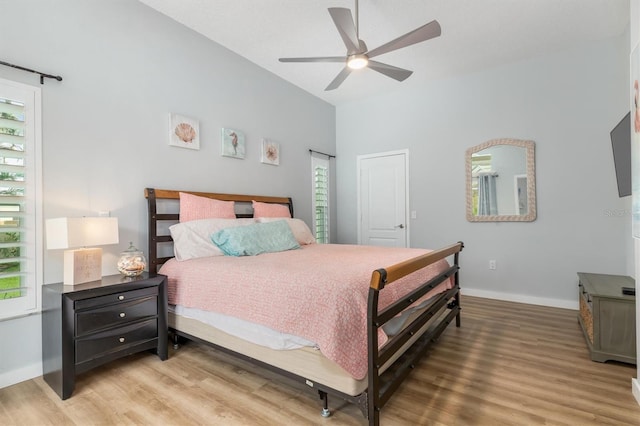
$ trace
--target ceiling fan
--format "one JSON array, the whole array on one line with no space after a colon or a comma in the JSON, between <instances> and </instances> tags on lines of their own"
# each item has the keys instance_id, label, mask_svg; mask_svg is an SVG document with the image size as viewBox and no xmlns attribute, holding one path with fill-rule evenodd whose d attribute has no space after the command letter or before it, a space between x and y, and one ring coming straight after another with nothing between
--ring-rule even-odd
<instances>
[{"instance_id":1,"label":"ceiling fan","mask_svg":"<svg viewBox=\"0 0 640 426\"><path fill-rule=\"evenodd\" d=\"M372 50L368 50L364 41L359 39L358 16L358 0L355 0L355 23L349 8L328 8L329 12L347 49L347 56L325 57L279 58L279 62L345 62L345 67L324 90L326 91L333 90L339 87L352 71L366 67L399 81L403 81L411 75L412 71L371 60L371 58L440 36L441 28L438 22L434 20L418 28L395 39Z\"/></svg>"}]
</instances>

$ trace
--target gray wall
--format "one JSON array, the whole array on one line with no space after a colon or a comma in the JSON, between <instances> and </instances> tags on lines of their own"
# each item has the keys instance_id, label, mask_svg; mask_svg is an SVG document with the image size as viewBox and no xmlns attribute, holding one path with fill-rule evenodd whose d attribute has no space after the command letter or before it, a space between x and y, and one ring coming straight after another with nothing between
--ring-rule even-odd
<instances>
[{"instance_id":1,"label":"gray wall","mask_svg":"<svg viewBox=\"0 0 640 426\"><path fill-rule=\"evenodd\" d=\"M463 239L465 248L461 256L463 293L558 306L577 307L576 288L578 271L609 273L629 273L630 221L630 197L618 198L609 132L629 110L627 87L629 34L616 38L480 72L434 82L425 86L415 86L409 78L393 93L337 107L337 171L340 181L338 189L338 233L341 243L356 242L356 155L408 148L410 155L410 209L417 211L417 219L410 221L410 241L414 247L436 248ZM536 142L538 219L531 223L468 223L465 218L465 190L464 153L467 148L495 138L529 139ZM497 259L497 269L491 272L487 266L490 259Z\"/></svg>"},{"instance_id":2,"label":"gray wall","mask_svg":"<svg viewBox=\"0 0 640 426\"><path fill-rule=\"evenodd\" d=\"M145 187L286 196L293 197L296 215L309 223L311 219L311 172L309 148L328 153L335 153L335 108L140 3L130 0L0 1L0 10L5 18L0 26L1 60L63 76L63 82L47 80L42 88L43 111L44 217L95 215L106 209L119 219L120 244L105 247L103 274L117 273L115 261L119 252L127 248L129 240L146 251L146 202L142 194ZM14 377L28 378L39 374L41 356L39 316L0 322L0 336L4 343L0 352L0 387L14 381ZM171 111L200 120L201 149L197 151L168 146L168 115ZM245 132L247 147L246 159L240 160L220 156L220 130L224 126ZM260 141L264 136L281 144L281 164L277 167L260 163ZM45 252L45 284L62 280L62 252ZM0 78L39 86L38 76L0 66Z\"/></svg>"}]
</instances>

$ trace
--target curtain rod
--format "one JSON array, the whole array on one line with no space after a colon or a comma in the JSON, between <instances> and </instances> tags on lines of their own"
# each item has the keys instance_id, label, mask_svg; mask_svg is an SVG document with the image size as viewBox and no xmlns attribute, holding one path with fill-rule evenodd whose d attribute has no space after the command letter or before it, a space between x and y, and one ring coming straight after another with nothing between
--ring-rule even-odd
<instances>
[{"instance_id":1,"label":"curtain rod","mask_svg":"<svg viewBox=\"0 0 640 426\"><path fill-rule=\"evenodd\" d=\"M334 155L328 154L321 152L310 149L309 150L310 153L315 153L319 154L324 155L330 158L336 158L336 156Z\"/></svg>"},{"instance_id":2,"label":"curtain rod","mask_svg":"<svg viewBox=\"0 0 640 426\"><path fill-rule=\"evenodd\" d=\"M54 79L58 81L62 81L62 77L60 76L56 76L38 71L27 68L13 64L2 61L0 61L0 65L3 65L25 71L37 74L41 75L40 76L40 84L44 84L44 77Z\"/></svg>"}]
</instances>

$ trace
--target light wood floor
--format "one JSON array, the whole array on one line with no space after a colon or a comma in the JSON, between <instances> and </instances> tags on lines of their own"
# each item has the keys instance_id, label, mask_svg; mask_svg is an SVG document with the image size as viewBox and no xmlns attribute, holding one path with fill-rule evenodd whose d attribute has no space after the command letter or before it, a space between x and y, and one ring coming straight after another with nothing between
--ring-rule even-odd
<instances>
[{"instance_id":1,"label":"light wood floor","mask_svg":"<svg viewBox=\"0 0 640 426\"><path fill-rule=\"evenodd\" d=\"M631 394L631 379L637 375L635 366L618 363L599 363L590 361L575 311L541 307L463 296L462 327L449 326L431 354L419 366L382 411L381 425L584 425L597 424L620 425L640 425L640 407ZM182 425L365 425L366 421L355 406L330 398L332 417L320 418L320 402L316 394L298 385L228 357L200 344L190 343L170 353L170 359L163 362L150 353L142 353L107 365L79 376L73 397L62 402L40 377L0 390L0 425L170 424Z\"/></svg>"}]
</instances>

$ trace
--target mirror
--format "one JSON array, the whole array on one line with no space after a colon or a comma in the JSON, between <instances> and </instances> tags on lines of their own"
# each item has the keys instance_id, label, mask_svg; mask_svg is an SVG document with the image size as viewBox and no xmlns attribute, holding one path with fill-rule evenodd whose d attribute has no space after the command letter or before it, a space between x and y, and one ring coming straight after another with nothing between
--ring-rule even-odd
<instances>
[{"instance_id":1,"label":"mirror","mask_svg":"<svg viewBox=\"0 0 640 426\"><path fill-rule=\"evenodd\" d=\"M536 217L535 154L535 142L513 139L494 139L466 150L467 210L466 215L469 222L521 221L534 221Z\"/></svg>"}]
</instances>

